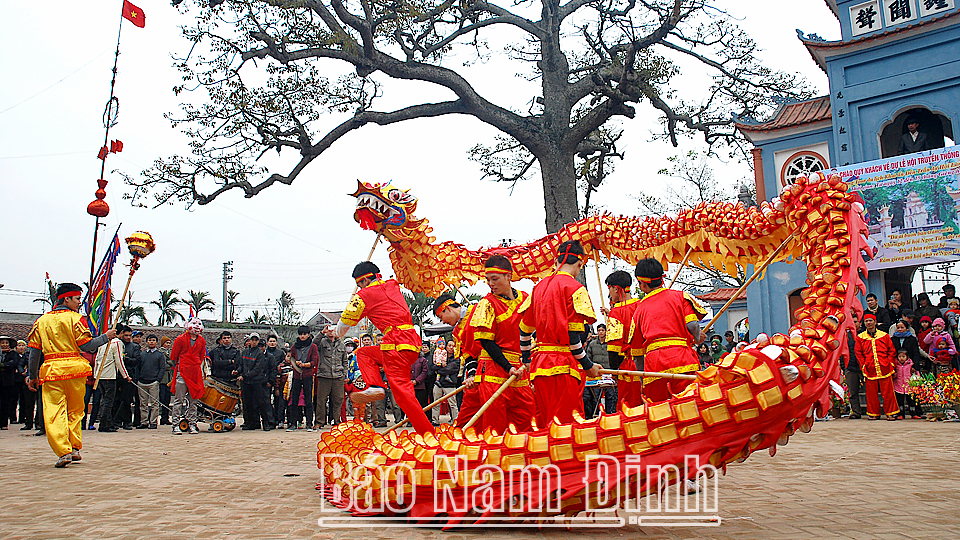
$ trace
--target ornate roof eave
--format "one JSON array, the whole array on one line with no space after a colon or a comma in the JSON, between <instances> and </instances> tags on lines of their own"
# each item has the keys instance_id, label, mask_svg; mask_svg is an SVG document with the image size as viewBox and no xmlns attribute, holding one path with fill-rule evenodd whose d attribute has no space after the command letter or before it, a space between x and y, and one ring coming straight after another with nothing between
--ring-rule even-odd
<instances>
[{"instance_id":1,"label":"ornate roof eave","mask_svg":"<svg viewBox=\"0 0 960 540\"><path fill-rule=\"evenodd\" d=\"M882 32L871 33L848 41L827 41L814 34L806 35L798 29L797 33L799 38L817 64L826 74L827 70L826 57L858 51L876 45L875 41L886 42L909 37L955 23L955 19L960 17L960 12L956 10L933 18L919 20L911 24L907 24Z\"/></svg>"},{"instance_id":2,"label":"ornate roof eave","mask_svg":"<svg viewBox=\"0 0 960 540\"><path fill-rule=\"evenodd\" d=\"M831 124L832 120L830 105L830 97L826 95L805 100L785 102L781 104L768 120L760 122L750 118L742 118L733 114L734 125L749 140L755 143L759 141L783 136L789 133L804 132Z\"/></svg>"}]
</instances>

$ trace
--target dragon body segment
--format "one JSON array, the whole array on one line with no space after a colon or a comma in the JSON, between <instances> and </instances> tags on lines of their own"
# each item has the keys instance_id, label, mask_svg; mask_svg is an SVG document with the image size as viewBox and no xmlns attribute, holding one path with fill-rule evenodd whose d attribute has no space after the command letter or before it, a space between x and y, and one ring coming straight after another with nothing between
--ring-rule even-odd
<instances>
[{"instance_id":1,"label":"dragon body segment","mask_svg":"<svg viewBox=\"0 0 960 540\"><path fill-rule=\"evenodd\" d=\"M764 201L760 207L745 208L742 203L703 203L675 217L644 218L606 214L594 215L566 225L559 231L528 243L471 250L460 244L449 241L437 242L428 220L413 218L417 203L416 197L391 185L359 183L357 191L352 194L358 201L354 217L363 228L377 231L390 242L390 259L398 281L407 289L434 297L465 282L474 284L483 276L483 262L493 254L508 256L513 266L515 279L529 278L536 281L554 272L557 245L568 240L579 240L590 257L595 249L607 257L616 257L634 265L641 258L655 257L666 266L669 261L678 261L691 249L690 264L718 269L736 275L737 265L744 267L765 259L790 233L783 210ZM799 243L793 243L779 255L780 260L799 255Z\"/></svg>"},{"instance_id":2,"label":"dragon body segment","mask_svg":"<svg viewBox=\"0 0 960 540\"><path fill-rule=\"evenodd\" d=\"M356 515L403 514L412 518L443 517L453 524L492 517L523 519L576 514L585 510L621 506L658 488L659 477L648 467L676 467L673 481L698 473L688 466L691 458L721 469L764 448L773 453L797 431L810 431L815 412L827 409L831 382L839 378L839 349L846 329L854 326L845 308L864 287L859 272L867 273L860 251L867 251L863 208L839 177L814 173L810 178L800 177L771 203L750 209L728 204L705 204L674 218L648 219L596 216L569 225L557 234L520 246L471 251L452 243L436 243L425 220L411 220L416 200L404 192L406 206L398 227L383 227L384 217L401 215L383 206L371 211L361 188L357 219L380 230L391 242L391 256L398 278L406 287L431 294L440 286L479 279L483 258L497 252L510 256L521 277L539 278L554 268L551 249L566 238L579 238L585 247L630 261L653 255L666 262L679 260L692 247L691 263L728 269L760 261L793 235L783 256L802 259L808 266L808 278L796 324L786 334L760 335L747 347L726 355L720 362L697 373L697 380L672 399L565 424L556 422L521 433L512 426L504 433L440 426L434 434L419 435L409 431L377 433L366 423L342 423L320 437L317 456L323 477L318 487L329 500ZM617 467L589 467L596 460L614 460ZM390 186L367 186L390 199ZM530 470L552 471L556 474L529 474Z\"/></svg>"}]
</instances>

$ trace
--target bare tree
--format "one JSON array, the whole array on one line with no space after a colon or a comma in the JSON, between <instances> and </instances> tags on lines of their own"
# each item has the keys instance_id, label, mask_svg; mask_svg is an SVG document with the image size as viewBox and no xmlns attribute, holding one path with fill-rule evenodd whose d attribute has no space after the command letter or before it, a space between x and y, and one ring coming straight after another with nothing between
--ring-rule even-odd
<instances>
[{"instance_id":1,"label":"bare tree","mask_svg":"<svg viewBox=\"0 0 960 540\"><path fill-rule=\"evenodd\" d=\"M277 308L278 312L277 321L279 325L296 325L301 323L301 314L294 309L295 299L288 291L282 291L280 297L276 301Z\"/></svg>"},{"instance_id":2,"label":"bare tree","mask_svg":"<svg viewBox=\"0 0 960 540\"><path fill-rule=\"evenodd\" d=\"M737 148L741 141L734 128L730 113L760 117L770 110L773 97L802 98L810 94L796 76L767 69L755 57L757 46L726 13L701 0L523 0L504 7L487 0L233 0L211 7L201 0L182 3L179 9L195 16L182 33L191 42L188 54L176 60L185 81L173 91L206 90L206 103L184 105L182 114L167 116L191 138L191 154L159 159L139 177L127 177L135 204L177 202L206 204L233 188L251 198L275 183L291 184L314 160L341 138L367 124L388 125L414 119L467 114L501 131L494 144L474 146L469 155L481 163L484 175L500 181L518 181L539 172L543 186L548 233L579 217L577 179L597 188L612 160L622 155L615 148L621 120L635 118L640 103L658 111L663 126L659 136L676 146L683 135L701 135L711 148ZM517 103L498 106L468 81L470 63L489 58L499 41L508 41L502 55L517 68L503 70L504 85L520 76L539 84L537 89L517 91ZM432 86L447 93L450 99L379 111L383 80L401 88L404 82ZM271 173L256 161L270 150L296 152L299 159L286 173ZM706 82L682 94L675 80L683 63ZM349 115L344 121L321 121L324 111ZM419 148L427 154L431 149L421 141Z\"/></svg>"},{"instance_id":3,"label":"bare tree","mask_svg":"<svg viewBox=\"0 0 960 540\"><path fill-rule=\"evenodd\" d=\"M668 165L657 173L671 180L662 183L663 193L642 193L637 198L642 214L655 216L676 215L686 210L692 209L701 203L722 202L737 204L737 191L730 186L722 186L717 180L709 162L708 156L694 151L690 151L683 155L667 157ZM746 279L744 270L738 266L737 275L733 276L721 269L696 267L687 265L681 272L675 283L683 289L714 289L718 287L739 287Z\"/></svg>"}]
</instances>

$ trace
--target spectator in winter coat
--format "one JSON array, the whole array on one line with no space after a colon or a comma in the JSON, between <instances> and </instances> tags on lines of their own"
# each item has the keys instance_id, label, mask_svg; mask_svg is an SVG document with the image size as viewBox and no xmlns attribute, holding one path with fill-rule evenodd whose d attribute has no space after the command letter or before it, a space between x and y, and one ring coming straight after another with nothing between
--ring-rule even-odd
<instances>
[{"instance_id":1,"label":"spectator in winter coat","mask_svg":"<svg viewBox=\"0 0 960 540\"><path fill-rule=\"evenodd\" d=\"M321 331L322 336L314 340L314 345L318 348L319 362L316 375L316 412L314 429L319 429L325 426L329 417L334 417L333 424L338 423L344 397L344 378L349 367L349 359L344 342L341 338L337 337L332 327L328 326ZM327 408L328 400L331 407Z\"/></svg>"},{"instance_id":2,"label":"spectator in winter coat","mask_svg":"<svg viewBox=\"0 0 960 540\"><path fill-rule=\"evenodd\" d=\"M238 380L242 383L243 421L242 430L260 429L261 425L264 431L272 430L274 424L272 410L266 390L266 370L267 358L259 345L260 337L256 332L250 335L252 346L241 352L241 362Z\"/></svg>"},{"instance_id":3,"label":"spectator in winter coat","mask_svg":"<svg viewBox=\"0 0 960 540\"><path fill-rule=\"evenodd\" d=\"M312 342L310 326L301 326L298 330L298 338L290 352L293 362L293 374L288 405L288 426L287 431L296 431L297 419L294 415L298 412L297 408L301 391L303 392L307 431L313 432L313 381L319 361L319 354L317 346Z\"/></svg>"},{"instance_id":4,"label":"spectator in winter coat","mask_svg":"<svg viewBox=\"0 0 960 540\"><path fill-rule=\"evenodd\" d=\"M232 334L227 331L223 331L219 338L217 347L210 351L211 377L220 381L235 384L240 368L241 351L232 345Z\"/></svg>"},{"instance_id":5,"label":"spectator in winter coat","mask_svg":"<svg viewBox=\"0 0 960 540\"><path fill-rule=\"evenodd\" d=\"M140 409L141 423L136 427L140 429L156 429L160 406L158 405L160 398L160 382L164 377L167 366L167 355L158 346L158 336L151 334L146 338L146 350L141 352L141 359L138 377L138 391L140 395Z\"/></svg>"},{"instance_id":6,"label":"spectator in winter coat","mask_svg":"<svg viewBox=\"0 0 960 540\"><path fill-rule=\"evenodd\" d=\"M411 380L414 384L414 392L418 402L422 408L429 404L429 395L427 394L425 382L428 374L428 362L426 357L420 354L411 367Z\"/></svg>"},{"instance_id":7,"label":"spectator in winter coat","mask_svg":"<svg viewBox=\"0 0 960 540\"><path fill-rule=\"evenodd\" d=\"M939 309L931 303L927 294L925 293L921 293L917 295L917 303L918 307L915 311L916 316L920 318L921 322L924 316L929 317L932 325L933 320L941 316ZM921 329L916 328L919 334Z\"/></svg>"}]
</instances>

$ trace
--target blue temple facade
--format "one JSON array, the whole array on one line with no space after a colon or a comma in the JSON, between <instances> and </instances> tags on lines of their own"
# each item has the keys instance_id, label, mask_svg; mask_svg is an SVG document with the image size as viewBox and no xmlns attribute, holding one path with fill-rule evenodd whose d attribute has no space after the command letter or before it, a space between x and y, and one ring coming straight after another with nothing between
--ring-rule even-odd
<instances>
[{"instance_id":1,"label":"blue temple facade","mask_svg":"<svg viewBox=\"0 0 960 540\"><path fill-rule=\"evenodd\" d=\"M916 120L934 148L951 145L960 122L960 13L956 0L826 0L841 28L841 41L825 41L815 34L798 33L798 37L820 69L828 75L830 94L805 101L784 104L766 121L737 118L737 128L752 143L757 200L770 200L801 174L898 155L898 144L907 131L906 119ZM782 332L795 322L792 313L802 303L799 295L807 275L804 263L772 265L764 279L755 281L747 290L750 334ZM911 291L916 266L870 272L867 288L883 300L896 288L907 298L919 291Z\"/></svg>"}]
</instances>

